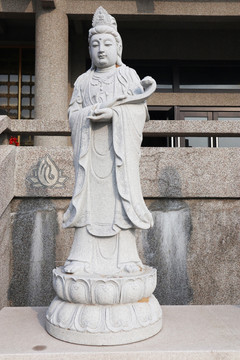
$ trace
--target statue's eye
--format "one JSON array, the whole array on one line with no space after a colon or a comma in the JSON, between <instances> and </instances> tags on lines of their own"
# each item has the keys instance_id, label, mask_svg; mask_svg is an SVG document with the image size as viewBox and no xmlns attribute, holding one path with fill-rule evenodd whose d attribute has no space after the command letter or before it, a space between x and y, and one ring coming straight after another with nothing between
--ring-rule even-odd
<instances>
[{"instance_id":1,"label":"statue's eye","mask_svg":"<svg viewBox=\"0 0 240 360\"><path fill-rule=\"evenodd\" d=\"M95 47L99 46L98 45L98 42L94 41L93 43L92 41L92 46Z\"/></svg>"},{"instance_id":2,"label":"statue's eye","mask_svg":"<svg viewBox=\"0 0 240 360\"><path fill-rule=\"evenodd\" d=\"M105 46L112 46L112 42L110 41L106 41L105 44Z\"/></svg>"}]
</instances>

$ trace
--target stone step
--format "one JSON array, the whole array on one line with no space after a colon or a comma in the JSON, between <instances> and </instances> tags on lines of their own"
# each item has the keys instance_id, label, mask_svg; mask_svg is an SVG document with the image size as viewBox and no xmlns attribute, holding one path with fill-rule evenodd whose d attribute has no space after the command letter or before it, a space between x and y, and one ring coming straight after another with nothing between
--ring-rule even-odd
<instances>
[{"instance_id":1,"label":"stone step","mask_svg":"<svg viewBox=\"0 0 240 360\"><path fill-rule=\"evenodd\" d=\"M161 332L147 340L132 344L119 346L88 346L76 345L57 340L49 335L45 330L45 314L47 309L43 307L5 308L0 311L0 360L26 360L30 359L37 360L106 360L209 360L236 360L240 359L240 307L227 305L225 306L162 306L163 312L163 328Z\"/></svg>"}]
</instances>

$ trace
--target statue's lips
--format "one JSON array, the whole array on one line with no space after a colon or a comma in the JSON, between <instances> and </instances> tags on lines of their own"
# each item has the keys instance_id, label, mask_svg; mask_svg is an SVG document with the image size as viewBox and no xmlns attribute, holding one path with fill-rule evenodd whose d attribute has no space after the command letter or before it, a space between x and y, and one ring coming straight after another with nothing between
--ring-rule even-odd
<instances>
[{"instance_id":1,"label":"statue's lips","mask_svg":"<svg viewBox=\"0 0 240 360\"><path fill-rule=\"evenodd\" d=\"M101 59L105 59L106 57L106 55L99 55L98 58Z\"/></svg>"}]
</instances>

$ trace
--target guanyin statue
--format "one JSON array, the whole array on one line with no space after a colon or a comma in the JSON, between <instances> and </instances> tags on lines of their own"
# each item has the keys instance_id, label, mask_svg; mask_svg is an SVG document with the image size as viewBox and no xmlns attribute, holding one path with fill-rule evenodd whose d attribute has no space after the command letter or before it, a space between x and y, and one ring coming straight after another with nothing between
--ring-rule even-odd
<instances>
[{"instance_id":1,"label":"guanyin statue","mask_svg":"<svg viewBox=\"0 0 240 360\"><path fill-rule=\"evenodd\" d=\"M144 124L148 117L146 99L155 91L156 83L150 76L141 81L135 71L122 63L122 41L118 32L115 19L100 6L93 17L93 26L89 32L89 49L92 62L91 68L77 79L75 85L69 109L69 118L72 136L75 176L75 187L70 205L64 216L64 227L75 227L75 234L73 244L65 266L53 269L53 285L57 295L47 311L46 329L50 334L59 339L79 344L98 345L109 345L129 343L145 339L159 332L162 326L162 314L160 305L152 294L156 286L156 270L142 264L137 252L135 235L136 229L149 229L153 224L152 216L144 202L141 190L139 171L140 149Z\"/></svg>"}]
</instances>

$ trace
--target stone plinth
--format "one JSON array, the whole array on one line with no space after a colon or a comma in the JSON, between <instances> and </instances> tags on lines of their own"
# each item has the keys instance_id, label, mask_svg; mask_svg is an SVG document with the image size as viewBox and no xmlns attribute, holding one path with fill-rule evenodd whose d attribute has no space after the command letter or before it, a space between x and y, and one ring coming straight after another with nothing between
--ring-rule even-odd
<instances>
[{"instance_id":1,"label":"stone plinth","mask_svg":"<svg viewBox=\"0 0 240 360\"><path fill-rule=\"evenodd\" d=\"M104 276L92 274L80 275L66 274L62 267L53 270L53 281L54 289L57 295L51 304L48 310L46 328L50 334L59 339L79 344L96 345L109 345L124 344L143 340L154 335L162 329L162 310L157 300L152 294L156 286L156 270L152 268L145 266L141 272L135 274L112 276Z\"/></svg>"},{"instance_id":2,"label":"stone plinth","mask_svg":"<svg viewBox=\"0 0 240 360\"><path fill-rule=\"evenodd\" d=\"M9 360L17 359L48 360L75 360L79 359L86 360L139 360L143 359L154 360L214 360L218 359L225 360L240 360L240 308L236 306L163 306L164 326L161 332L155 336L147 340L133 344L121 346L83 346L60 341L48 335L44 328L46 308L4 308L0 313L0 359Z\"/></svg>"}]
</instances>

